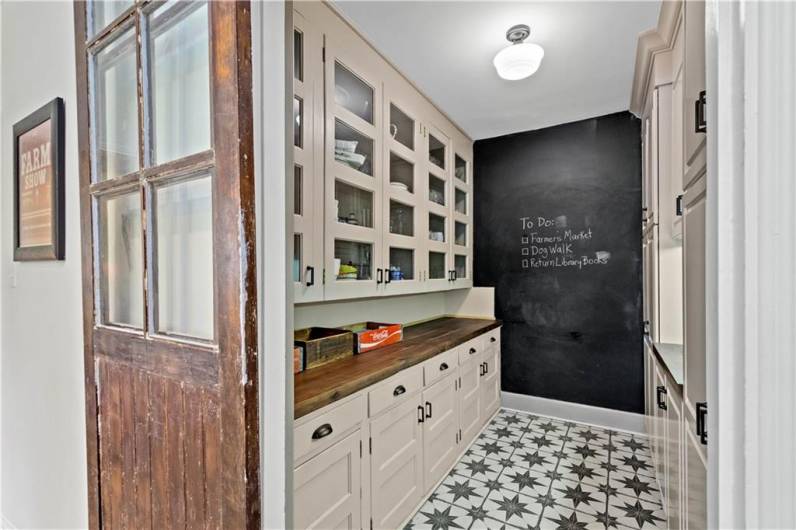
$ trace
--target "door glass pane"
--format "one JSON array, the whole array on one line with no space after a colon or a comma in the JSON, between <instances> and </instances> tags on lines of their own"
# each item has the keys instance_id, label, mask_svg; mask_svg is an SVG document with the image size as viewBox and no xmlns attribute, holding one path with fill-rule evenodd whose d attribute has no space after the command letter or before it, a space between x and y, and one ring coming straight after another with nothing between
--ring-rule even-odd
<instances>
[{"instance_id":1,"label":"door glass pane","mask_svg":"<svg viewBox=\"0 0 796 530\"><path fill-rule=\"evenodd\" d=\"M335 127L335 159L339 162L362 172L368 175L372 176L373 172L373 140L339 120L336 120Z\"/></svg>"},{"instance_id":2,"label":"door glass pane","mask_svg":"<svg viewBox=\"0 0 796 530\"><path fill-rule=\"evenodd\" d=\"M467 182L467 162L463 159L457 154L455 156L455 168L454 173L455 177L463 182Z\"/></svg>"},{"instance_id":3,"label":"door glass pane","mask_svg":"<svg viewBox=\"0 0 796 530\"><path fill-rule=\"evenodd\" d=\"M410 280L414 279L414 253L412 249L390 248L390 269L388 273L390 276L390 281L395 281Z\"/></svg>"},{"instance_id":4,"label":"door glass pane","mask_svg":"<svg viewBox=\"0 0 796 530\"><path fill-rule=\"evenodd\" d=\"M393 188L413 193L414 171L414 165L392 152L390 154L390 183Z\"/></svg>"},{"instance_id":5,"label":"door glass pane","mask_svg":"<svg viewBox=\"0 0 796 530\"><path fill-rule=\"evenodd\" d=\"M429 252L429 279L446 279L446 257L445 253L435 252Z\"/></svg>"},{"instance_id":6,"label":"door glass pane","mask_svg":"<svg viewBox=\"0 0 796 530\"><path fill-rule=\"evenodd\" d=\"M336 280L370 280L372 277L372 245L369 243L364 243L341 240L335 240L335 251L334 272Z\"/></svg>"},{"instance_id":7,"label":"door glass pane","mask_svg":"<svg viewBox=\"0 0 796 530\"><path fill-rule=\"evenodd\" d=\"M373 107L374 93L373 88L338 62L335 62L335 102L369 123L373 124Z\"/></svg>"},{"instance_id":8,"label":"door glass pane","mask_svg":"<svg viewBox=\"0 0 796 530\"><path fill-rule=\"evenodd\" d=\"M429 134L429 161L443 169L445 168L445 145L432 134Z\"/></svg>"},{"instance_id":9,"label":"door glass pane","mask_svg":"<svg viewBox=\"0 0 796 530\"><path fill-rule=\"evenodd\" d=\"M467 257L462 255L455 255L454 259L454 263L455 275L457 279L463 279L467 278Z\"/></svg>"},{"instance_id":10,"label":"door glass pane","mask_svg":"<svg viewBox=\"0 0 796 530\"><path fill-rule=\"evenodd\" d=\"M154 200L156 265L157 331L205 339L213 339L213 302L212 185L210 175L155 187Z\"/></svg>"},{"instance_id":11,"label":"door glass pane","mask_svg":"<svg viewBox=\"0 0 796 530\"><path fill-rule=\"evenodd\" d=\"M208 5L203 2L172 1L162 5L149 16L149 27L148 44L151 63L150 76L153 122L152 140L153 160L158 164L166 162L209 149L211 144Z\"/></svg>"},{"instance_id":12,"label":"door glass pane","mask_svg":"<svg viewBox=\"0 0 796 530\"><path fill-rule=\"evenodd\" d=\"M445 218L434 214L429 214L429 239L433 241L442 242L446 242L445 231Z\"/></svg>"},{"instance_id":13,"label":"door glass pane","mask_svg":"<svg viewBox=\"0 0 796 530\"><path fill-rule=\"evenodd\" d=\"M457 188L455 190L455 211L462 214L467 214L467 193Z\"/></svg>"},{"instance_id":14,"label":"door glass pane","mask_svg":"<svg viewBox=\"0 0 796 530\"><path fill-rule=\"evenodd\" d=\"M394 234L409 236L414 236L413 223L413 209L411 206L392 200L390 202L390 232Z\"/></svg>"},{"instance_id":15,"label":"door glass pane","mask_svg":"<svg viewBox=\"0 0 796 530\"><path fill-rule=\"evenodd\" d=\"M303 46L303 34L298 30L294 30L294 78L300 81L303 81L303 55L304 51Z\"/></svg>"},{"instance_id":16,"label":"door glass pane","mask_svg":"<svg viewBox=\"0 0 796 530\"><path fill-rule=\"evenodd\" d=\"M101 197L98 201L99 224L98 228L99 242L100 313L102 323L122 325L142 329L144 320L143 287L143 254L141 220L141 201L138 189L124 194Z\"/></svg>"},{"instance_id":17,"label":"door glass pane","mask_svg":"<svg viewBox=\"0 0 796 530\"><path fill-rule=\"evenodd\" d=\"M294 165L294 214L298 215L302 215L303 209L303 168L298 165Z\"/></svg>"},{"instance_id":18,"label":"door glass pane","mask_svg":"<svg viewBox=\"0 0 796 530\"><path fill-rule=\"evenodd\" d=\"M303 270L302 263L302 238L301 234L294 234L294 246L293 269L293 282L301 282L301 271Z\"/></svg>"},{"instance_id":19,"label":"door glass pane","mask_svg":"<svg viewBox=\"0 0 796 530\"><path fill-rule=\"evenodd\" d=\"M335 202L337 209L337 218L339 222L354 225L373 228L373 194L368 191L360 189L337 180L335 183Z\"/></svg>"},{"instance_id":20,"label":"door glass pane","mask_svg":"<svg viewBox=\"0 0 796 530\"><path fill-rule=\"evenodd\" d=\"M302 127L303 119L303 100L297 96L294 96L293 103L293 116L294 124L293 122L294 134L294 145L299 148L303 147L303 131Z\"/></svg>"},{"instance_id":21,"label":"door glass pane","mask_svg":"<svg viewBox=\"0 0 796 530\"><path fill-rule=\"evenodd\" d=\"M393 103L390 106L390 133L391 137L411 150L414 150L414 121L397 107Z\"/></svg>"},{"instance_id":22,"label":"door glass pane","mask_svg":"<svg viewBox=\"0 0 796 530\"><path fill-rule=\"evenodd\" d=\"M437 204L445 205L445 181L436 177L429 173L429 200Z\"/></svg>"},{"instance_id":23,"label":"door glass pane","mask_svg":"<svg viewBox=\"0 0 796 530\"><path fill-rule=\"evenodd\" d=\"M467 225L463 223L457 221L455 224L455 244L461 246L466 246L467 242Z\"/></svg>"},{"instance_id":24,"label":"door glass pane","mask_svg":"<svg viewBox=\"0 0 796 530\"><path fill-rule=\"evenodd\" d=\"M129 0L107 0L103 1L95 0L90 3L91 10L90 11L89 36L92 36L101 30L106 27L124 12L128 8L134 3Z\"/></svg>"},{"instance_id":25,"label":"door glass pane","mask_svg":"<svg viewBox=\"0 0 796 530\"><path fill-rule=\"evenodd\" d=\"M139 146L135 40L134 30L130 29L125 32L99 51L94 58L93 68L94 96L92 110L92 128L95 134L94 145L94 181L101 181L130 173L139 169Z\"/></svg>"}]
</instances>

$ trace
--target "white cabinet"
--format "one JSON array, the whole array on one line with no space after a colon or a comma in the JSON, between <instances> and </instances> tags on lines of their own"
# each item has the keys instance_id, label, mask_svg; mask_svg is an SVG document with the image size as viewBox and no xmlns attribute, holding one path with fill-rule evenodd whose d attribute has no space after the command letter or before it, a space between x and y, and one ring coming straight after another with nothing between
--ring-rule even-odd
<instances>
[{"instance_id":1,"label":"white cabinet","mask_svg":"<svg viewBox=\"0 0 796 530\"><path fill-rule=\"evenodd\" d=\"M470 344L460 348L460 379L459 391L461 440L465 444L469 444L478 432L483 424L483 419L481 407L481 392L482 366L480 361L481 357L475 345Z\"/></svg>"},{"instance_id":2,"label":"white cabinet","mask_svg":"<svg viewBox=\"0 0 796 530\"><path fill-rule=\"evenodd\" d=\"M701 530L707 528L707 462L703 455L700 442L687 428L687 432L685 437L684 452L684 461L685 465L684 474L683 509L683 530Z\"/></svg>"},{"instance_id":3,"label":"white cabinet","mask_svg":"<svg viewBox=\"0 0 796 530\"><path fill-rule=\"evenodd\" d=\"M458 447L459 415L458 370L447 375L423 391L422 398L424 410L423 437L424 480L423 484L426 491L434 487L454 464L459 453Z\"/></svg>"},{"instance_id":4,"label":"white cabinet","mask_svg":"<svg viewBox=\"0 0 796 530\"><path fill-rule=\"evenodd\" d=\"M491 418L492 414L500 408L500 357L496 347L487 347L483 355L480 374L481 379L480 383L481 391L481 414L482 418Z\"/></svg>"},{"instance_id":5,"label":"white cabinet","mask_svg":"<svg viewBox=\"0 0 796 530\"><path fill-rule=\"evenodd\" d=\"M704 106L699 102L705 91L706 83L705 40L705 0L683 0L685 49L684 62L684 108L685 112L683 125L684 137L684 161L687 167L695 164L697 157L704 149L706 138L705 130L698 132L699 125L704 122ZM685 175L693 175L689 171L685 171ZM686 181L684 185L689 186L690 181Z\"/></svg>"},{"instance_id":6,"label":"white cabinet","mask_svg":"<svg viewBox=\"0 0 796 530\"><path fill-rule=\"evenodd\" d=\"M359 431L357 430L303 464L294 469L294 504L296 508L294 518L295 528L310 529L348 529L352 530L361 528L361 464Z\"/></svg>"}]
</instances>

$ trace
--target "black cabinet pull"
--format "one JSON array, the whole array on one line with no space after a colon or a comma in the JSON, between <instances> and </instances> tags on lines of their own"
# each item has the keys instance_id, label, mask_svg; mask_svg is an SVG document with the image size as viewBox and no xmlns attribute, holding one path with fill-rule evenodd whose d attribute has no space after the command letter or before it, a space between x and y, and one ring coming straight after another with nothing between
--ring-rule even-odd
<instances>
[{"instance_id":1,"label":"black cabinet pull","mask_svg":"<svg viewBox=\"0 0 796 530\"><path fill-rule=\"evenodd\" d=\"M665 401L663 401L663 395L667 394L666 388L663 386L657 386L656 388L657 404L658 408L663 410L667 410L667 407Z\"/></svg>"},{"instance_id":2,"label":"black cabinet pull","mask_svg":"<svg viewBox=\"0 0 796 530\"><path fill-rule=\"evenodd\" d=\"M424 408L422 405L418 405L417 410L418 408L418 423L422 423L425 421Z\"/></svg>"},{"instance_id":3,"label":"black cabinet pull","mask_svg":"<svg viewBox=\"0 0 796 530\"><path fill-rule=\"evenodd\" d=\"M675 206L675 212L676 216L682 216L683 214L683 195L681 194L676 197Z\"/></svg>"},{"instance_id":4,"label":"black cabinet pull","mask_svg":"<svg viewBox=\"0 0 796 530\"><path fill-rule=\"evenodd\" d=\"M482 376L485 374L484 367L484 363L481 363L479 366L479 375Z\"/></svg>"},{"instance_id":5,"label":"black cabinet pull","mask_svg":"<svg viewBox=\"0 0 796 530\"><path fill-rule=\"evenodd\" d=\"M495 343L497 341L496 337L491 337L490 340L491 343Z\"/></svg>"},{"instance_id":6,"label":"black cabinet pull","mask_svg":"<svg viewBox=\"0 0 796 530\"><path fill-rule=\"evenodd\" d=\"M385 274L384 272L385 279L384 283L386 284L390 284L391 282L391 272L389 269L385 269Z\"/></svg>"},{"instance_id":7,"label":"black cabinet pull","mask_svg":"<svg viewBox=\"0 0 796 530\"><path fill-rule=\"evenodd\" d=\"M444 362L440 364L439 369L440 371L444 371L448 369L449 367L447 363Z\"/></svg>"},{"instance_id":8,"label":"black cabinet pull","mask_svg":"<svg viewBox=\"0 0 796 530\"><path fill-rule=\"evenodd\" d=\"M377 269L377 285L383 283L383 270L381 269Z\"/></svg>"},{"instance_id":9,"label":"black cabinet pull","mask_svg":"<svg viewBox=\"0 0 796 530\"><path fill-rule=\"evenodd\" d=\"M306 282L306 286L309 287L314 285L315 281L315 277L314 273L315 269L311 266L307 266L306 268L306 272L308 272L310 277L309 281Z\"/></svg>"},{"instance_id":10,"label":"black cabinet pull","mask_svg":"<svg viewBox=\"0 0 796 530\"><path fill-rule=\"evenodd\" d=\"M700 439L700 441L703 445L707 445L707 431L706 426L707 406L707 402L697 402L696 405L696 432Z\"/></svg>"},{"instance_id":11,"label":"black cabinet pull","mask_svg":"<svg viewBox=\"0 0 796 530\"><path fill-rule=\"evenodd\" d=\"M706 133L706 91L699 91L699 95L695 103L695 133Z\"/></svg>"},{"instance_id":12,"label":"black cabinet pull","mask_svg":"<svg viewBox=\"0 0 796 530\"><path fill-rule=\"evenodd\" d=\"M394 396L398 396L403 394L406 392L406 388L402 385L398 385L394 390L393 394Z\"/></svg>"},{"instance_id":13,"label":"black cabinet pull","mask_svg":"<svg viewBox=\"0 0 796 530\"><path fill-rule=\"evenodd\" d=\"M469 353L470 354L472 355L473 354L477 353L477 350L474 348L470 348Z\"/></svg>"},{"instance_id":14,"label":"black cabinet pull","mask_svg":"<svg viewBox=\"0 0 796 530\"><path fill-rule=\"evenodd\" d=\"M432 403L427 401L425 405L426 405L426 409L425 418L432 418Z\"/></svg>"},{"instance_id":15,"label":"black cabinet pull","mask_svg":"<svg viewBox=\"0 0 796 530\"><path fill-rule=\"evenodd\" d=\"M458 278L458 276L456 271L455 269L451 271L452 273L452 281L456 281Z\"/></svg>"},{"instance_id":16,"label":"black cabinet pull","mask_svg":"<svg viewBox=\"0 0 796 530\"><path fill-rule=\"evenodd\" d=\"M485 362L484 364L485 368L484 370L484 374L488 374L489 372L489 366L488 362Z\"/></svg>"},{"instance_id":17,"label":"black cabinet pull","mask_svg":"<svg viewBox=\"0 0 796 530\"><path fill-rule=\"evenodd\" d=\"M318 440L323 438L331 434L332 434L333 430L332 426L328 423L322 425L315 430L312 435L312 440Z\"/></svg>"}]
</instances>

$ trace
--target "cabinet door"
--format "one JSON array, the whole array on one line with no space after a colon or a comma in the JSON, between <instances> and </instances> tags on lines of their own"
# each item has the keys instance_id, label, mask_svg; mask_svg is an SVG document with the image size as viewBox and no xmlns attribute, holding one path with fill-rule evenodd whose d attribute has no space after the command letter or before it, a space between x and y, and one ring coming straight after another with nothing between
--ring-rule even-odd
<instances>
[{"instance_id":1,"label":"cabinet door","mask_svg":"<svg viewBox=\"0 0 796 530\"><path fill-rule=\"evenodd\" d=\"M294 164L294 199L293 203L294 223L294 252L292 276L294 284L294 298L297 303L323 300L323 209L324 205L323 148L323 65L321 61L322 35L297 8L294 12L293 124Z\"/></svg>"},{"instance_id":2,"label":"cabinet door","mask_svg":"<svg viewBox=\"0 0 796 530\"><path fill-rule=\"evenodd\" d=\"M686 432L685 439L684 478L683 505L683 529L688 530L701 530L707 528L707 462L703 458L700 447L700 443L693 434L687 425L683 427Z\"/></svg>"},{"instance_id":3,"label":"cabinet door","mask_svg":"<svg viewBox=\"0 0 796 530\"><path fill-rule=\"evenodd\" d=\"M647 231L644 236L643 244L644 266L644 296L645 320L647 323L647 332L653 341L658 341L658 284L658 225L653 225Z\"/></svg>"},{"instance_id":4,"label":"cabinet door","mask_svg":"<svg viewBox=\"0 0 796 530\"><path fill-rule=\"evenodd\" d=\"M361 529L361 499L360 482L361 478L360 431L358 430L305 463L297 467L294 472L294 523L296 529Z\"/></svg>"},{"instance_id":5,"label":"cabinet door","mask_svg":"<svg viewBox=\"0 0 796 530\"><path fill-rule=\"evenodd\" d=\"M665 407L667 406L666 395L658 389L666 389L665 381L658 366L655 367L655 387L656 391L655 395L656 399L655 414L652 445L656 473L661 489L662 502L665 507L668 497L668 491L666 467L667 462L666 429L666 410L658 405L659 401Z\"/></svg>"},{"instance_id":6,"label":"cabinet door","mask_svg":"<svg viewBox=\"0 0 796 530\"><path fill-rule=\"evenodd\" d=\"M453 164L453 178L451 178L451 205L450 209L452 221L451 243L454 275L452 284L452 288L465 288L472 287L473 281L472 260L473 252L473 211L472 192L473 188L471 155L464 150L464 146L459 146L454 143Z\"/></svg>"},{"instance_id":7,"label":"cabinet door","mask_svg":"<svg viewBox=\"0 0 796 530\"><path fill-rule=\"evenodd\" d=\"M701 0L685 0L684 5L684 30L685 39L684 62L684 98L685 118L683 126L685 145L685 154L684 161L687 166L691 165L699 152L704 148L706 137L704 133L696 132L696 103L701 92L705 90L706 84L705 39L705 2Z\"/></svg>"},{"instance_id":8,"label":"cabinet door","mask_svg":"<svg viewBox=\"0 0 796 530\"><path fill-rule=\"evenodd\" d=\"M326 107L325 114L326 133L325 154L325 219L325 299L335 299L378 295L384 281L382 235L382 115L380 111L382 99L380 61L374 51L360 46L350 45L351 35L326 34L325 50Z\"/></svg>"},{"instance_id":9,"label":"cabinet door","mask_svg":"<svg viewBox=\"0 0 796 530\"><path fill-rule=\"evenodd\" d=\"M653 426L655 410L655 382L654 373L656 360L650 344L646 339L644 344L645 356L645 424L646 432L653 434Z\"/></svg>"},{"instance_id":10,"label":"cabinet door","mask_svg":"<svg viewBox=\"0 0 796 530\"><path fill-rule=\"evenodd\" d=\"M455 461L459 453L458 448L459 415L458 402L458 369L423 391L422 396L425 413L423 429L424 491L429 491L444 476Z\"/></svg>"},{"instance_id":11,"label":"cabinet door","mask_svg":"<svg viewBox=\"0 0 796 530\"><path fill-rule=\"evenodd\" d=\"M377 417L370 422L371 449L371 511L374 528L397 528L405 520L420 501L424 493L423 446L421 415L423 408L419 396L395 407Z\"/></svg>"},{"instance_id":12,"label":"cabinet door","mask_svg":"<svg viewBox=\"0 0 796 530\"><path fill-rule=\"evenodd\" d=\"M500 390L500 357L496 347L486 347L482 360L484 367L481 371L482 374L480 383L481 389L481 408L482 422L487 422L500 406L501 399Z\"/></svg>"},{"instance_id":13,"label":"cabinet door","mask_svg":"<svg viewBox=\"0 0 796 530\"><path fill-rule=\"evenodd\" d=\"M460 365L460 386L459 391L460 413L461 436L463 444L469 444L479 431L483 424L481 401L481 368L482 356L476 352L475 354Z\"/></svg>"},{"instance_id":14,"label":"cabinet door","mask_svg":"<svg viewBox=\"0 0 796 530\"><path fill-rule=\"evenodd\" d=\"M453 226L451 215L451 186L450 182L451 168L451 140L439 129L425 122L423 126L424 164L422 197L423 207L421 212L426 263L427 277L426 290L446 290L452 288L453 276L452 238Z\"/></svg>"},{"instance_id":15,"label":"cabinet door","mask_svg":"<svg viewBox=\"0 0 796 530\"><path fill-rule=\"evenodd\" d=\"M682 400L671 385L667 397L666 423L667 483L667 513L670 530L677 530L681 528L682 503L681 499L682 491L682 455L683 451L682 420L681 414Z\"/></svg>"}]
</instances>

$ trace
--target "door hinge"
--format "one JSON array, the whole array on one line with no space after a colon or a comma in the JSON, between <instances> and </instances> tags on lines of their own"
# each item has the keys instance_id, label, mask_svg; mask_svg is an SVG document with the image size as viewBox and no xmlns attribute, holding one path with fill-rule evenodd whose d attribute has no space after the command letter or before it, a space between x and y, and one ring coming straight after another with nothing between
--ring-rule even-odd
<instances>
[{"instance_id":1,"label":"door hinge","mask_svg":"<svg viewBox=\"0 0 796 530\"><path fill-rule=\"evenodd\" d=\"M322 275L322 284L325 285L326 283L326 270L324 267Z\"/></svg>"},{"instance_id":2,"label":"door hinge","mask_svg":"<svg viewBox=\"0 0 796 530\"><path fill-rule=\"evenodd\" d=\"M372 454L372 437L369 437L369 454Z\"/></svg>"},{"instance_id":3,"label":"door hinge","mask_svg":"<svg viewBox=\"0 0 796 530\"><path fill-rule=\"evenodd\" d=\"M360 458L362 458L363 454L363 449L362 440L360 440L359 443L359 448Z\"/></svg>"},{"instance_id":4,"label":"door hinge","mask_svg":"<svg viewBox=\"0 0 796 530\"><path fill-rule=\"evenodd\" d=\"M325 62L326 58L325 47L326 46L322 47L322 62L326 63Z\"/></svg>"},{"instance_id":5,"label":"door hinge","mask_svg":"<svg viewBox=\"0 0 796 530\"><path fill-rule=\"evenodd\" d=\"M370 530L373 530L373 521L371 517L370 522Z\"/></svg>"}]
</instances>

